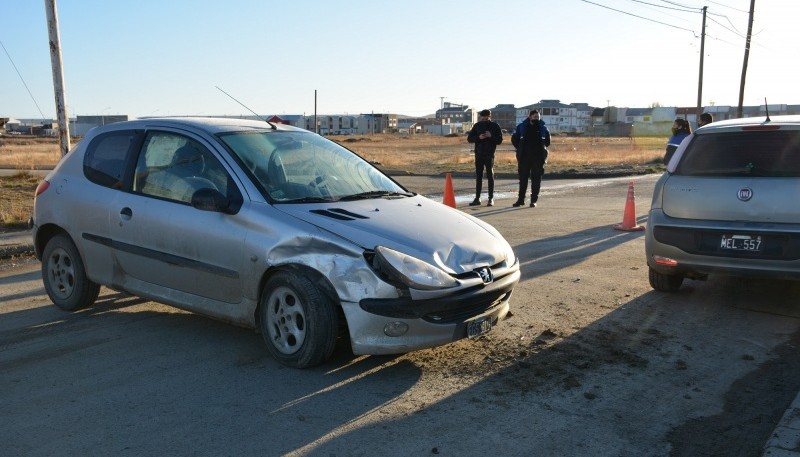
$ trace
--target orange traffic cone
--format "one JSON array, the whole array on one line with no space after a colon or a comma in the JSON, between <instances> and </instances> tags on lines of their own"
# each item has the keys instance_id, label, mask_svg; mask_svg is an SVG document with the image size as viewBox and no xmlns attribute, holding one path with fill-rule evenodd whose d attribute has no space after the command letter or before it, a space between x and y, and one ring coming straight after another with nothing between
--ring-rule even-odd
<instances>
[{"instance_id":1,"label":"orange traffic cone","mask_svg":"<svg viewBox=\"0 0 800 457\"><path fill-rule=\"evenodd\" d=\"M446 173L446 181L444 195L443 200L443 204L451 207L456 209L456 205L451 174L452 173Z\"/></svg>"},{"instance_id":2,"label":"orange traffic cone","mask_svg":"<svg viewBox=\"0 0 800 457\"><path fill-rule=\"evenodd\" d=\"M621 224L616 224L612 227L617 230L630 231L640 231L645 229L645 226L637 225L636 218L635 203L634 182L630 180L624 212L623 221Z\"/></svg>"}]
</instances>

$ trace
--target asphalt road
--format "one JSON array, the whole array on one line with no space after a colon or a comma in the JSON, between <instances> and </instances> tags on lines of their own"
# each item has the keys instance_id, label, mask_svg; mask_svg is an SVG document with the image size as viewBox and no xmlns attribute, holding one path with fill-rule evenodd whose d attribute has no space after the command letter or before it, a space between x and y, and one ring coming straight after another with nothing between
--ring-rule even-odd
<instances>
[{"instance_id":1,"label":"asphalt road","mask_svg":"<svg viewBox=\"0 0 800 457\"><path fill-rule=\"evenodd\" d=\"M496 207L470 207L472 179L454 178L458 208L491 223L510 241L522 263L522 279L512 298L512 316L482 338L398 356L353 357L343 341L331 361L318 368L300 371L281 367L270 358L258 334L175 309L103 289L96 307L73 314L61 312L44 296L37 263L0 271L0 438L4 455L179 455L404 456L431 455L756 456L800 388L798 287L795 283L710 277L707 282L687 281L680 293L666 294L650 290L643 250L643 233L612 230L622 219L629 178L546 182L537 208L511 208L516 188L512 180L498 182ZM408 189L439 199L444 191L444 178L397 177ZM643 224L655 176L634 177L638 220Z\"/></svg>"}]
</instances>

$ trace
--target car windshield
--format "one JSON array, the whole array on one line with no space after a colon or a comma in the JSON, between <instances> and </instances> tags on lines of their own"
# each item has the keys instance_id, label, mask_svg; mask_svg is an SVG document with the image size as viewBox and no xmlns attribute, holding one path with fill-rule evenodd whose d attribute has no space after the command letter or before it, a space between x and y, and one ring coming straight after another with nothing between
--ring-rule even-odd
<instances>
[{"instance_id":1,"label":"car windshield","mask_svg":"<svg viewBox=\"0 0 800 457\"><path fill-rule=\"evenodd\" d=\"M674 174L697 176L742 176L765 177L800 177L800 130L763 130L761 131L723 132L697 135L687 147Z\"/></svg>"},{"instance_id":2,"label":"car windshield","mask_svg":"<svg viewBox=\"0 0 800 457\"><path fill-rule=\"evenodd\" d=\"M403 197L412 195L361 157L334 142L309 132L295 131L228 132L219 136L247 170L258 187L275 203L308 203L372 198Z\"/></svg>"}]
</instances>

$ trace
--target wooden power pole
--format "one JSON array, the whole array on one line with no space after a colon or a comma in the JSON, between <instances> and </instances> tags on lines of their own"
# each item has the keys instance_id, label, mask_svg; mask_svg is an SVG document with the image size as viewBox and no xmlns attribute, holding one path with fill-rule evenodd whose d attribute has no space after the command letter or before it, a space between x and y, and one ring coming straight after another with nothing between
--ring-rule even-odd
<instances>
[{"instance_id":1,"label":"wooden power pole","mask_svg":"<svg viewBox=\"0 0 800 457\"><path fill-rule=\"evenodd\" d=\"M743 64L741 76L739 99L737 115L739 118L743 117L743 104L744 92L747 68L749 55L749 51L751 46L752 26L753 22L755 0L751 0L747 33Z\"/></svg>"},{"instance_id":2,"label":"wooden power pole","mask_svg":"<svg viewBox=\"0 0 800 457\"><path fill-rule=\"evenodd\" d=\"M56 4L56 0L45 0L45 6L47 17L52 70L59 135L62 156L66 155L71 147L70 142L69 121L66 106L66 100L64 88L64 80L62 68L62 61L57 13Z\"/></svg>"},{"instance_id":3,"label":"wooden power pole","mask_svg":"<svg viewBox=\"0 0 800 457\"><path fill-rule=\"evenodd\" d=\"M698 120L701 113L702 105L702 96L703 78L704 56L704 48L706 24L707 6L704 6L702 10L703 14L701 37L699 72L698 87L697 104L696 108L697 110L696 115Z\"/></svg>"}]
</instances>

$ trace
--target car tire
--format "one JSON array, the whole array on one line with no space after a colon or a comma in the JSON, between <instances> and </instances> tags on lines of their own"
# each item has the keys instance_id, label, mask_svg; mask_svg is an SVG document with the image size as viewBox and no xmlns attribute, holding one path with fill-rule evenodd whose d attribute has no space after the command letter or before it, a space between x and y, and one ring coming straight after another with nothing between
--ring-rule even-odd
<instances>
[{"instance_id":1,"label":"car tire","mask_svg":"<svg viewBox=\"0 0 800 457\"><path fill-rule=\"evenodd\" d=\"M58 234L48 241L43 251L41 267L43 281L47 294L54 304L65 311L73 311L90 306L94 303L99 294L100 286L88 279L82 259L76 247L69 237L63 234Z\"/></svg>"},{"instance_id":2,"label":"car tire","mask_svg":"<svg viewBox=\"0 0 800 457\"><path fill-rule=\"evenodd\" d=\"M280 271L273 275L264 286L259 311L260 329L271 355L281 364L296 368L307 368L321 364L331 356L335 347L338 331L338 316L333 301L327 296L307 278L285 271Z\"/></svg>"},{"instance_id":3,"label":"car tire","mask_svg":"<svg viewBox=\"0 0 800 457\"><path fill-rule=\"evenodd\" d=\"M669 275L660 273L649 267L649 282L652 288L659 291L668 292L674 292L678 291L683 281L684 277L680 275Z\"/></svg>"}]
</instances>

